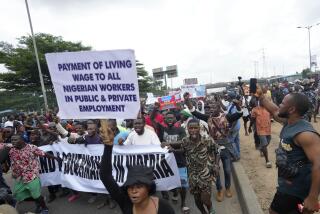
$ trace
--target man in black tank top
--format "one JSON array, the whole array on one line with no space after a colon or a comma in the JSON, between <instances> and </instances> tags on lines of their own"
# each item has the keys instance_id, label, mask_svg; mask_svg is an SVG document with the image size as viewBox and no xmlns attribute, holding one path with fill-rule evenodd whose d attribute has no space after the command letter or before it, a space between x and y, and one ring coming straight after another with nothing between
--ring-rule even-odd
<instances>
[{"instance_id":1,"label":"man in black tank top","mask_svg":"<svg viewBox=\"0 0 320 214\"><path fill-rule=\"evenodd\" d=\"M286 95L279 107L265 98L261 90L262 89L258 89L256 95L259 99L261 104L271 113L276 121L284 125L280 134L280 142L279 147L276 151L277 159L276 163L278 168L278 184L277 191L271 204L269 214L291 214L300 213L297 204L303 204L304 208L303 213L312 213L319 210L318 199L320 188L320 139L319 135L315 130L310 123L303 119L303 115L308 111L310 105L308 99L305 95L298 93L294 93Z\"/></svg>"}]
</instances>

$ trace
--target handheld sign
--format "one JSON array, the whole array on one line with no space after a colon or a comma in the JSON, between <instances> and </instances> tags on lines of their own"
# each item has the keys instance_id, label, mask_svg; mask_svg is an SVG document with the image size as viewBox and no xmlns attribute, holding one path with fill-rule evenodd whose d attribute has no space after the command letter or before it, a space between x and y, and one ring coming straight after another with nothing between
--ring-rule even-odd
<instances>
[{"instance_id":1,"label":"handheld sign","mask_svg":"<svg viewBox=\"0 0 320 214\"><path fill-rule=\"evenodd\" d=\"M137 117L140 107L140 103L138 83L135 58L133 50L114 50L110 51L88 51L76 52L48 53L45 55L53 84L59 107L59 117L65 119L99 119L108 118L133 119Z\"/></svg>"},{"instance_id":2,"label":"handheld sign","mask_svg":"<svg viewBox=\"0 0 320 214\"><path fill-rule=\"evenodd\" d=\"M158 99L158 100L160 104L160 110L166 110L176 108L176 103L175 96L164 96L159 98Z\"/></svg>"}]
</instances>

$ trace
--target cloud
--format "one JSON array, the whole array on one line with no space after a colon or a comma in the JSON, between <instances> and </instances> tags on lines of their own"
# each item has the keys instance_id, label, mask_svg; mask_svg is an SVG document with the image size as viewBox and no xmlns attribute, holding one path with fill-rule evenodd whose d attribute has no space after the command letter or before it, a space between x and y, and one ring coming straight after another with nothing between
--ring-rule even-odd
<instances>
[{"instance_id":1,"label":"cloud","mask_svg":"<svg viewBox=\"0 0 320 214\"><path fill-rule=\"evenodd\" d=\"M179 86L183 78L198 77L201 83L236 80L238 75L248 78L254 76L254 68L253 61L259 61L259 73L262 74L263 57L262 50L264 48L265 60L265 75L294 73L308 66L308 44L307 31L295 27L319 22L320 0L285 0L281 1L275 0L264 1L248 0L204 0L200 1L192 0L161 0L157 1L143 0L62 0L29 0L30 7L35 31L49 33L63 36L66 40L81 41L86 45L91 45L95 50L130 48L135 50L137 58L144 63L149 71L157 67L178 64L179 78L174 79L173 83ZM3 0L3 8L0 12L0 40L14 42L16 38L30 32L26 15L24 1L16 0ZM316 39L320 37L320 26L312 28L311 41L313 53L320 55L320 40Z\"/></svg>"}]
</instances>

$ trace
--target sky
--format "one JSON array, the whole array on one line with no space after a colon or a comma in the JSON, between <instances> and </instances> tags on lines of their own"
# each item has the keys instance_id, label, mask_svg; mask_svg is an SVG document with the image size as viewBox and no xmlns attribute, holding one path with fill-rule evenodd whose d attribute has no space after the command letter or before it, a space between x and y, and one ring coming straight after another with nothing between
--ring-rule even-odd
<instances>
[{"instance_id":1,"label":"sky","mask_svg":"<svg viewBox=\"0 0 320 214\"><path fill-rule=\"evenodd\" d=\"M297 29L298 26L312 25L320 22L320 0L209 0L74 0L28 0L35 32L49 33L71 41L80 41L85 45L92 46L94 50L131 49L135 50L136 59L144 63L147 70L152 74L152 69L172 65L178 65L178 77L168 81L168 85L175 87L180 86L185 78L198 78L199 84L227 81L236 81L239 75L244 78L292 74L300 72L309 65L308 35L307 29ZM16 44L16 38L30 33L24 0L1 0L0 13L0 41ZM318 63L320 63L320 25L311 28L311 52L318 55ZM2 71L6 69L0 67Z\"/></svg>"}]
</instances>

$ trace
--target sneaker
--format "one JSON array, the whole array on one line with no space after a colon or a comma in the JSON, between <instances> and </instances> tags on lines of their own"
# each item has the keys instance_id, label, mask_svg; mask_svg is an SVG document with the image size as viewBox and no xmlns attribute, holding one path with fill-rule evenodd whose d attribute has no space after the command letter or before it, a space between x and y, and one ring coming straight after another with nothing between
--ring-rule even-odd
<instances>
[{"instance_id":1,"label":"sneaker","mask_svg":"<svg viewBox=\"0 0 320 214\"><path fill-rule=\"evenodd\" d=\"M224 195L223 190L219 190L221 191L218 191L216 195L216 199L218 202L222 202L224 197Z\"/></svg>"},{"instance_id":2,"label":"sneaker","mask_svg":"<svg viewBox=\"0 0 320 214\"><path fill-rule=\"evenodd\" d=\"M102 203L97 205L97 209L100 209L104 207L108 204L110 203L107 201L105 201L103 202Z\"/></svg>"},{"instance_id":3,"label":"sneaker","mask_svg":"<svg viewBox=\"0 0 320 214\"><path fill-rule=\"evenodd\" d=\"M49 210L48 209L44 209L40 211L42 212L39 214L49 214Z\"/></svg>"},{"instance_id":4,"label":"sneaker","mask_svg":"<svg viewBox=\"0 0 320 214\"><path fill-rule=\"evenodd\" d=\"M68 199L69 202L72 202L76 200L80 197L80 194L75 194L71 195Z\"/></svg>"},{"instance_id":5,"label":"sneaker","mask_svg":"<svg viewBox=\"0 0 320 214\"><path fill-rule=\"evenodd\" d=\"M190 213L190 208L185 206L182 207L182 212L183 214L187 214Z\"/></svg>"},{"instance_id":6,"label":"sneaker","mask_svg":"<svg viewBox=\"0 0 320 214\"><path fill-rule=\"evenodd\" d=\"M92 195L88 200L89 205L90 204L94 203L97 199L97 196L96 195Z\"/></svg>"},{"instance_id":7,"label":"sneaker","mask_svg":"<svg viewBox=\"0 0 320 214\"><path fill-rule=\"evenodd\" d=\"M267 162L266 164L266 168L272 168L272 166L271 162Z\"/></svg>"},{"instance_id":8,"label":"sneaker","mask_svg":"<svg viewBox=\"0 0 320 214\"><path fill-rule=\"evenodd\" d=\"M229 188L227 188L225 193L226 195L226 197L231 198L233 196L232 193L231 189Z\"/></svg>"}]
</instances>

